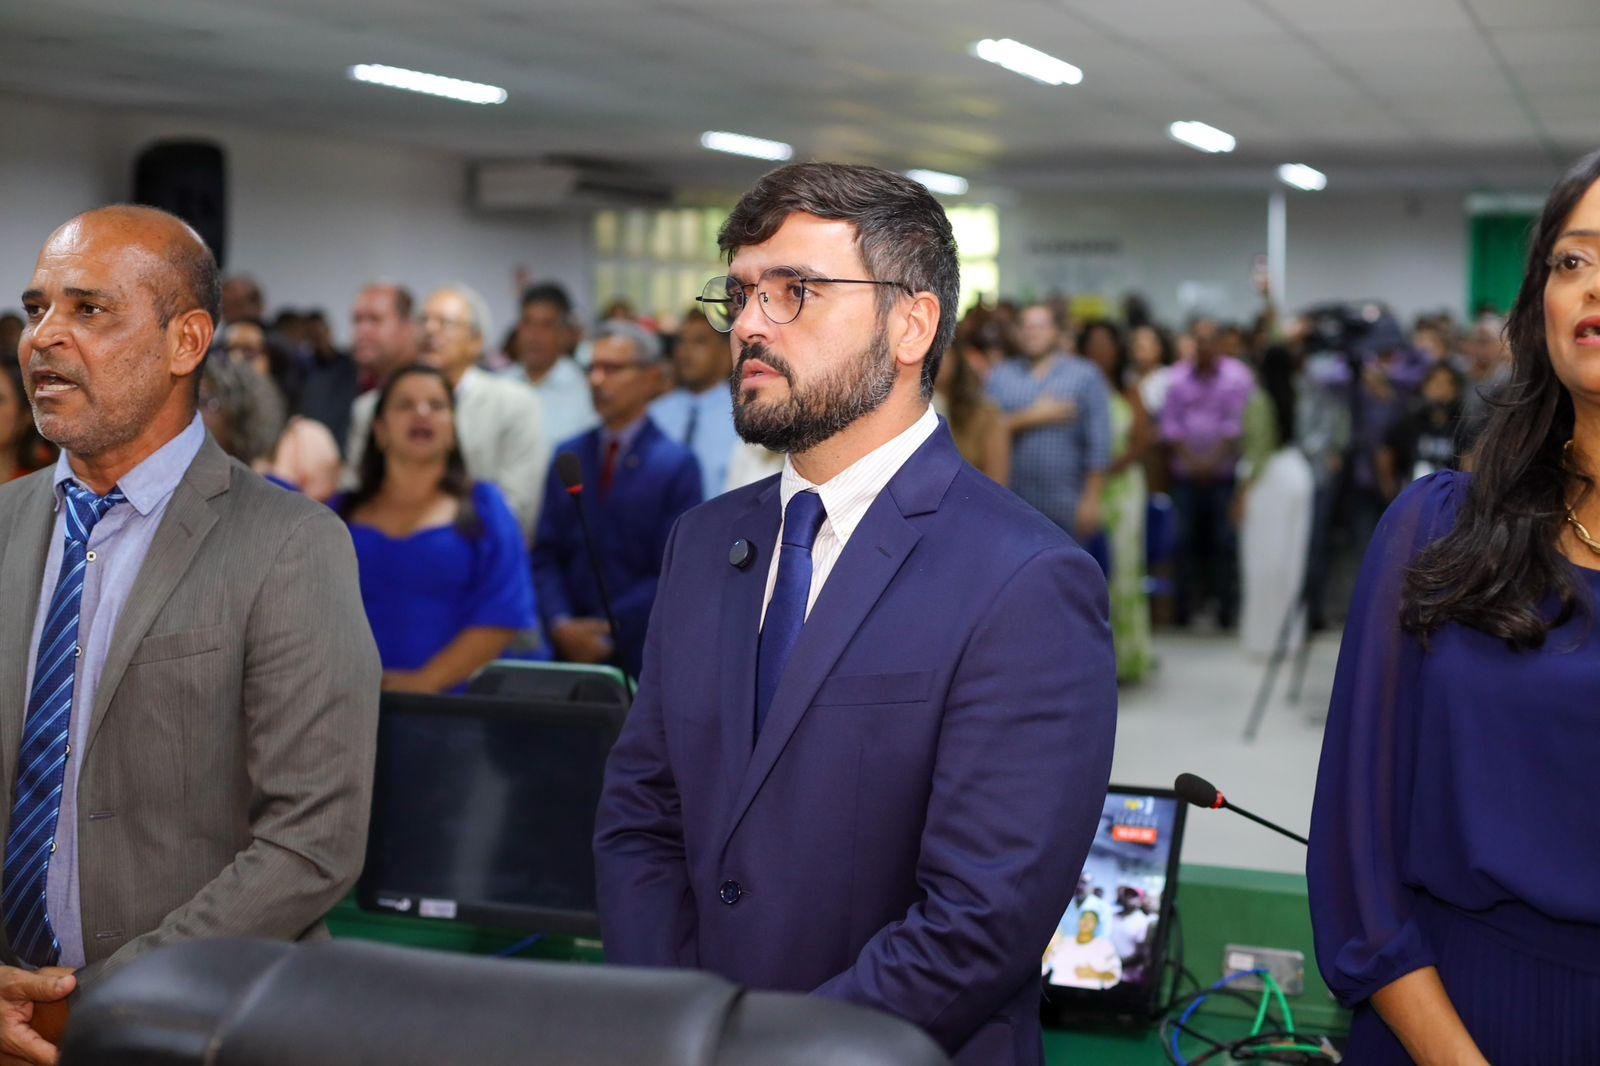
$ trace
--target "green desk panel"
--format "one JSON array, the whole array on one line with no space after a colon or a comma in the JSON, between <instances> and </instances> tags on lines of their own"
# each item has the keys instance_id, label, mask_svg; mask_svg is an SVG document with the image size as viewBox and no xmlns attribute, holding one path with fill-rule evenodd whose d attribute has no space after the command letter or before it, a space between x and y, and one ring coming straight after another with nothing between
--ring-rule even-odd
<instances>
[{"instance_id":1,"label":"green desk panel","mask_svg":"<svg viewBox=\"0 0 1600 1066\"><path fill-rule=\"evenodd\" d=\"M1306 958L1305 992L1288 998L1300 1029L1338 1033L1346 1030L1349 1016L1337 1007L1315 968L1303 875L1184 864L1177 897L1185 941L1185 964L1204 985L1221 978L1224 947L1230 943L1303 951ZM352 899L338 905L327 920L334 936L372 940L434 950L487 955L503 951L525 938L518 932L441 921L361 912ZM1045 1038L1047 1059L1051 1066L1140 1066L1167 1062L1154 1031L1127 1034L1047 1030ZM551 935L521 953L519 957L590 963L603 961L599 941ZM1224 998L1211 1000L1196 1018L1204 1031L1220 1038L1243 1035L1252 1012L1242 1003Z\"/></svg>"}]
</instances>

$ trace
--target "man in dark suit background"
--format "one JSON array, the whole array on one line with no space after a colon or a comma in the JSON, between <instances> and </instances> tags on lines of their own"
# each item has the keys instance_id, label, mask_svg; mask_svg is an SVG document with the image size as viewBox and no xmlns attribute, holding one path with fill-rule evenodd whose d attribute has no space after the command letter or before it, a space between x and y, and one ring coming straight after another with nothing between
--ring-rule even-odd
<instances>
[{"instance_id":1,"label":"man in dark suit background","mask_svg":"<svg viewBox=\"0 0 1600 1066\"><path fill-rule=\"evenodd\" d=\"M788 455L783 473L689 511L671 534L647 642L640 691L608 766L595 840L600 911L608 959L619 963L707 968L752 987L807 991L885 1010L921 1025L963 1064L1040 1064L1040 958L1071 895L1100 816L1111 760L1117 696L1104 581L1096 564L1055 525L967 465L929 404L939 360L953 339L959 282L955 245L945 212L920 184L876 168L804 163L767 174L734 210L719 236L731 266L701 297L714 325L733 331L735 422L742 437Z\"/></svg>"},{"instance_id":2,"label":"man in dark suit background","mask_svg":"<svg viewBox=\"0 0 1600 1066\"><path fill-rule=\"evenodd\" d=\"M569 662L614 664L637 677L667 536L679 516L703 499L700 470L693 452L663 435L646 413L650 402L662 392L665 361L659 337L633 322L615 321L604 324L596 334L588 374L593 405L602 425L559 444L556 453L574 452L582 463L584 490L582 505L587 509L599 562L618 624L620 647L614 648L582 537L577 499L565 492L555 462L551 463L532 555L537 598L545 628L559 657Z\"/></svg>"}]
</instances>

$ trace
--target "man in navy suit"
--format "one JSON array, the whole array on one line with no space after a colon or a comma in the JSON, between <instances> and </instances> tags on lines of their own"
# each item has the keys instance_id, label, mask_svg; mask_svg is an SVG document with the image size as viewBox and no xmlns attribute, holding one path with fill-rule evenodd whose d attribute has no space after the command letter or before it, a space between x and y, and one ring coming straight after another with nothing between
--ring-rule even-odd
<instances>
[{"instance_id":1,"label":"man in navy suit","mask_svg":"<svg viewBox=\"0 0 1600 1066\"><path fill-rule=\"evenodd\" d=\"M667 536L679 516L702 500L701 477L695 453L665 437L646 414L649 403L662 391L663 352L659 337L631 322L609 322L600 329L594 342L588 374L593 403L602 425L558 445L557 452L575 452L581 461L585 490L581 499L591 523L599 561L618 626L620 646L614 647L584 544L576 499L566 492L552 461L532 554L534 581L544 626L559 657L572 662L616 664L637 677Z\"/></svg>"},{"instance_id":2,"label":"man in navy suit","mask_svg":"<svg viewBox=\"0 0 1600 1066\"><path fill-rule=\"evenodd\" d=\"M955 243L943 208L916 182L875 168L809 163L770 172L739 203L719 234L731 267L701 298L713 324L732 331L736 427L745 439L788 454L783 474L722 496L682 517L669 540L637 698L608 763L595 843L601 922L608 961L708 969L754 988L806 991L884 1010L921 1025L963 1064L1041 1064L1040 959L1073 891L1101 813L1111 758L1117 693L1104 581L1096 564L1055 525L965 463L930 405L937 365L953 338L959 282Z\"/></svg>"}]
</instances>

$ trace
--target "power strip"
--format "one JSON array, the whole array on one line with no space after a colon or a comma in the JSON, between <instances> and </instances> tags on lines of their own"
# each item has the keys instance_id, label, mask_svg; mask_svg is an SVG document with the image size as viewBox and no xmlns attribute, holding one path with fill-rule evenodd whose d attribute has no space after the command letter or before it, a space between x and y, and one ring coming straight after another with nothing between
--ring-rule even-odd
<instances>
[{"instance_id":1,"label":"power strip","mask_svg":"<svg viewBox=\"0 0 1600 1066\"><path fill-rule=\"evenodd\" d=\"M1305 955L1301 951L1249 945L1227 944L1224 949L1222 968L1224 977L1252 970L1265 970L1274 977L1286 995L1301 995L1305 988ZM1241 989L1261 989L1264 983L1257 977L1247 977L1234 982L1233 987Z\"/></svg>"}]
</instances>

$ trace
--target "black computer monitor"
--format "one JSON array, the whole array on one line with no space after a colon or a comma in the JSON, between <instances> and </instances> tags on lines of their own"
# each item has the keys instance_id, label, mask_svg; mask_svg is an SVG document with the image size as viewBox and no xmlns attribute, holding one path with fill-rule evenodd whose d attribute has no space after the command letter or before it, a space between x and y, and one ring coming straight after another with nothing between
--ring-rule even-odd
<instances>
[{"instance_id":1,"label":"black computer monitor","mask_svg":"<svg viewBox=\"0 0 1600 1066\"><path fill-rule=\"evenodd\" d=\"M358 888L358 902L365 910L539 932L598 935L592 841L605 760L620 730L627 709L616 704L534 700L494 696L424 696L385 694L381 703L374 797L366 863Z\"/></svg>"},{"instance_id":2,"label":"black computer monitor","mask_svg":"<svg viewBox=\"0 0 1600 1066\"><path fill-rule=\"evenodd\" d=\"M498 696L537 701L605 703L627 706L632 700L623 671L613 667L563 663L497 660L484 668L472 678L467 687L468 695Z\"/></svg>"},{"instance_id":3,"label":"black computer monitor","mask_svg":"<svg viewBox=\"0 0 1600 1066\"><path fill-rule=\"evenodd\" d=\"M1100 823L1075 893L1058 924L1041 964L1044 981L1042 1016L1048 1024L1148 1022L1152 1018L1162 990L1168 939L1171 929L1186 805L1171 790L1111 785L1105 798Z\"/></svg>"}]
</instances>

